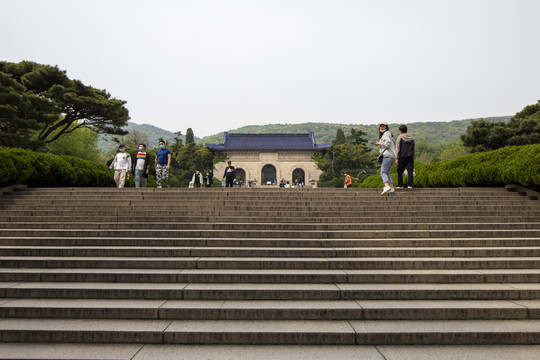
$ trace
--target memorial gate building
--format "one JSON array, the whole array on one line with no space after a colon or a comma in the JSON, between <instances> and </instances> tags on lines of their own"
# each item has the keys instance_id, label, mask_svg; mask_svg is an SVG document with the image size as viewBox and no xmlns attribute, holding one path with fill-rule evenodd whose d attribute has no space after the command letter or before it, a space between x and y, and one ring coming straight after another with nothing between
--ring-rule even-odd
<instances>
[{"instance_id":1,"label":"memorial gate building","mask_svg":"<svg viewBox=\"0 0 540 360\"><path fill-rule=\"evenodd\" d=\"M232 134L225 132L222 144L206 144L207 148L213 152L220 152L227 155L227 160L231 160L236 170L236 180L244 184L251 184L251 186L265 186L278 184L282 179L291 183L295 181L315 188L321 173L312 157L315 153L324 150L330 146L329 144L316 144L313 132L296 134ZM226 161L215 164L214 177L221 179L227 164Z\"/></svg>"}]
</instances>

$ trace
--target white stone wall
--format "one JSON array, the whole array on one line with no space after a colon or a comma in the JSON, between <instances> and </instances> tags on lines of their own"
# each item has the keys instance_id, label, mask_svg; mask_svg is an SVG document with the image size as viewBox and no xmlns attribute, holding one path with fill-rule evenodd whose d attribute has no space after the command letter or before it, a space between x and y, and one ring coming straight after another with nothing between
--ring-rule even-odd
<instances>
[{"instance_id":1,"label":"white stone wall","mask_svg":"<svg viewBox=\"0 0 540 360\"><path fill-rule=\"evenodd\" d=\"M246 182L250 180L256 180L256 186L260 186L261 182L262 170L265 165L273 165L276 170L276 178L278 182L282 179L292 182L292 174L295 169L299 168L303 170L305 174L305 182L306 186L316 185L320 175L322 173L311 158L314 153L313 151L227 151L228 159L232 161L232 165L237 169L242 168L246 174ZM227 165L226 161L215 164L214 177L221 179Z\"/></svg>"}]
</instances>

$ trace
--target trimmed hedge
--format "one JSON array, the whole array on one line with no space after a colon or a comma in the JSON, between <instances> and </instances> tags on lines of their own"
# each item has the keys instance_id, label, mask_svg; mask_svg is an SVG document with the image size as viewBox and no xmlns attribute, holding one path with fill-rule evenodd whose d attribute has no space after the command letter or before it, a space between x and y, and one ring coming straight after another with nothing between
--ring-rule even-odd
<instances>
[{"instance_id":1,"label":"trimmed hedge","mask_svg":"<svg viewBox=\"0 0 540 360\"><path fill-rule=\"evenodd\" d=\"M460 187L483 186L503 186L509 184L518 184L533 189L540 189L540 144L509 146L489 152L475 153L450 160L427 164L415 164L415 174L414 187ZM368 178L359 186L366 188L379 188L384 185L379 174ZM396 166L394 164L391 175L393 180L397 185Z\"/></svg>"},{"instance_id":2,"label":"trimmed hedge","mask_svg":"<svg viewBox=\"0 0 540 360\"><path fill-rule=\"evenodd\" d=\"M85 160L71 156L64 156L40 153L24 149L0 147L0 187L8 186L14 184L25 184L29 186L54 187L74 186L85 187L101 187L114 186L114 182L112 173L105 165Z\"/></svg>"}]
</instances>

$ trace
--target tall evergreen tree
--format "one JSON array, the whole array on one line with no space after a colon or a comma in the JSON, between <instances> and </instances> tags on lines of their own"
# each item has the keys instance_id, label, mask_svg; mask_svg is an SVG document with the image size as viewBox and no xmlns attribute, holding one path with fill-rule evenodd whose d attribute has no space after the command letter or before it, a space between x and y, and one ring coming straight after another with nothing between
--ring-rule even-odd
<instances>
[{"instance_id":1,"label":"tall evergreen tree","mask_svg":"<svg viewBox=\"0 0 540 360\"><path fill-rule=\"evenodd\" d=\"M344 144L347 142L343 131L341 128L338 128L336 132L336 136L334 141L333 144L335 145Z\"/></svg>"},{"instance_id":2,"label":"tall evergreen tree","mask_svg":"<svg viewBox=\"0 0 540 360\"><path fill-rule=\"evenodd\" d=\"M189 127L186 131L185 141L186 145L189 144L194 143L194 137L193 130L190 128Z\"/></svg>"}]
</instances>

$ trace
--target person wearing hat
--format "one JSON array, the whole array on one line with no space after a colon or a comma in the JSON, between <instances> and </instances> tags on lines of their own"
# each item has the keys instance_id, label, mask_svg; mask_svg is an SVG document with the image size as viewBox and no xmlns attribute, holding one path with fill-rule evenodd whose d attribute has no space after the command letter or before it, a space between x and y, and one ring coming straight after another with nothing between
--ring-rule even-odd
<instances>
[{"instance_id":1,"label":"person wearing hat","mask_svg":"<svg viewBox=\"0 0 540 360\"><path fill-rule=\"evenodd\" d=\"M384 187L381 195L388 193L394 192L393 182L390 173L393 164L394 164L396 157L392 133L389 130L388 124L386 122L382 122L379 126L379 142L375 142L374 145L378 147L380 153L383 157L381 165L381 176L384 183Z\"/></svg>"},{"instance_id":2,"label":"person wearing hat","mask_svg":"<svg viewBox=\"0 0 540 360\"><path fill-rule=\"evenodd\" d=\"M225 169L224 175L223 178L226 182L225 188L226 187L233 187L233 185L235 174L235 167L231 165L231 160L226 161L228 165Z\"/></svg>"},{"instance_id":3,"label":"person wearing hat","mask_svg":"<svg viewBox=\"0 0 540 360\"><path fill-rule=\"evenodd\" d=\"M116 184L118 188L124 188L126 176L129 180L129 172L131 169L131 158L129 154L125 150L125 145L121 144L119 147L119 152L115 156L111 164L110 163L109 169L114 169L114 179Z\"/></svg>"}]
</instances>

